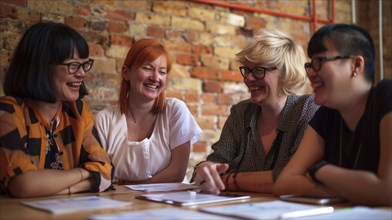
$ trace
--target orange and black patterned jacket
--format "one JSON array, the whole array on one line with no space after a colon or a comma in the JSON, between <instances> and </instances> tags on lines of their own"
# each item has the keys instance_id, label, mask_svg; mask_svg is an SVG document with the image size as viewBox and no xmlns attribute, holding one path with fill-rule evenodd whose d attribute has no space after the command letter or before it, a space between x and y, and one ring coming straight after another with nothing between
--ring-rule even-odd
<instances>
[{"instance_id":1,"label":"orange and black patterned jacket","mask_svg":"<svg viewBox=\"0 0 392 220\"><path fill-rule=\"evenodd\" d=\"M0 97L0 187L7 192L9 177L32 170L45 169L46 152L50 139L47 134L48 129L53 134L52 139L58 147L62 169L66 170L78 167L82 167L93 173L98 187L91 191L105 191L104 186L110 185L112 166L108 155L102 147L94 135L94 116L85 102L81 100L71 103L63 102L60 107L53 121L49 123L44 119L31 100L26 100L9 96ZM56 122L56 126L52 125Z\"/></svg>"}]
</instances>

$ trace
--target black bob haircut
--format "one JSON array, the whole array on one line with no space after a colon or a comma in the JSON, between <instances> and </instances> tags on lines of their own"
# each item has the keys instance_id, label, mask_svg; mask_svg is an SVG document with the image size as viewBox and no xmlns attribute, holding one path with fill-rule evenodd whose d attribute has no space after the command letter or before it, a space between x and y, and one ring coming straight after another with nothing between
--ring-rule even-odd
<instances>
[{"instance_id":1,"label":"black bob haircut","mask_svg":"<svg viewBox=\"0 0 392 220\"><path fill-rule=\"evenodd\" d=\"M33 25L25 31L15 50L8 69L5 74L4 83L3 87L5 95L24 98L28 98L45 102L53 103L57 101L54 96L52 80L53 74L51 70L51 65L62 63L65 59L73 58L74 50L78 51L80 58L87 58L89 55L89 49L86 40L76 31L70 27L62 23L46 22L42 21ZM79 98L83 98L88 93L83 81L79 93Z\"/></svg>"},{"instance_id":2,"label":"black bob haircut","mask_svg":"<svg viewBox=\"0 0 392 220\"><path fill-rule=\"evenodd\" d=\"M327 49L325 46L325 40L328 39L332 42L336 50L341 53L342 56L349 55L360 55L364 57L365 63L366 77L370 82L374 83L375 59L375 50L373 41L370 35L366 30L359 26L352 24L330 24L322 27L314 33L309 42L307 51L310 58L316 54L327 51Z\"/></svg>"}]
</instances>

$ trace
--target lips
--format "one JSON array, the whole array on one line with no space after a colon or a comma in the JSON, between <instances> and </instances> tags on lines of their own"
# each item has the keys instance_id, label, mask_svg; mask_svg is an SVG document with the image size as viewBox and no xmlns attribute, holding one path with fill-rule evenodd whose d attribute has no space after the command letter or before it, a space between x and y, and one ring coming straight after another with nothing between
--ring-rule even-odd
<instances>
[{"instance_id":1,"label":"lips","mask_svg":"<svg viewBox=\"0 0 392 220\"><path fill-rule=\"evenodd\" d=\"M324 87L324 83L322 82L313 82L312 85L314 92L315 92L321 88Z\"/></svg>"},{"instance_id":2,"label":"lips","mask_svg":"<svg viewBox=\"0 0 392 220\"><path fill-rule=\"evenodd\" d=\"M83 82L68 82L67 85L73 87L80 87L82 83Z\"/></svg>"},{"instance_id":3,"label":"lips","mask_svg":"<svg viewBox=\"0 0 392 220\"><path fill-rule=\"evenodd\" d=\"M248 86L249 91L252 91L261 90L265 88L265 86L261 86L252 85Z\"/></svg>"},{"instance_id":4,"label":"lips","mask_svg":"<svg viewBox=\"0 0 392 220\"><path fill-rule=\"evenodd\" d=\"M147 83L143 85L151 89L158 89L159 87L159 85L155 84L147 84Z\"/></svg>"}]
</instances>

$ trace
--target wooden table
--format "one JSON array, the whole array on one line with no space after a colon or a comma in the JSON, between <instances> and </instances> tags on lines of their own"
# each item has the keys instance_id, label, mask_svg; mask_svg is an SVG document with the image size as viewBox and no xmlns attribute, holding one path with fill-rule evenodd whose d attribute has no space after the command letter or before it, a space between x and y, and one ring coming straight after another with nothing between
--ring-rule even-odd
<instances>
[{"instance_id":1,"label":"wooden table","mask_svg":"<svg viewBox=\"0 0 392 220\"><path fill-rule=\"evenodd\" d=\"M58 196L43 197L22 199L7 197L3 195L0 195L0 220L25 219L30 219L34 220L39 219L88 219L88 216L95 214L107 214L120 212L141 210L173 207L172 205L135 199L135 196L146 192L134 191L129 189L124 186L116 186L116 190L114 191L99 193L77 194ZM81 197L82 196L98 196L120 201L132 202L128 205L113 209L106 209L87 211L68 214L55 215L51 213L26 206L20 203L23 201L28 201L43 200ZM276 200L277 198L270 194L244 193L240 193L253 196L250 199L245 201L247 203L269 201ZM196 210L202 207L211 206L216 206L225 204L237 204L242 202L240 201L232 201L230 202L218 203L195 206L187 207L181 207L185 209Z\"/></svg>"}]
</instances>

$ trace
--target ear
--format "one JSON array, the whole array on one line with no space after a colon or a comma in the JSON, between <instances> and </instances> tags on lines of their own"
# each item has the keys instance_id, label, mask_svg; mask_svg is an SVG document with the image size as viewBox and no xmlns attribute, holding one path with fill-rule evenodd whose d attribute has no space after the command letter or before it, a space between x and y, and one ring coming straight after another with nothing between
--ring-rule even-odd
<instances>
[{"instance_id":1,"label":"ear","mask_svg":"<svg viewBox=\"0 0 392 220\"><path fill-rule=\"evenodd\" d=\"M352 66L353 74L355 73L355 75L358 74L363 73L361 72L365 71L365 61L363 57L363 56L358 55L360 56L357 56L353 58L353 62Z\"/></svg>"},{"instance_id":2,"label":"ear","mask_svg":"<svg viewBox=\"0 0 392 220\"><path fill-rule=\"evenodd\" d=\"M121 71L123 79L126 81L129 81L129 75L128 77L129 73L128 75L129 71L129 68L125 65L122 66L122 71Z\"/></svg>"}]
</instances>

